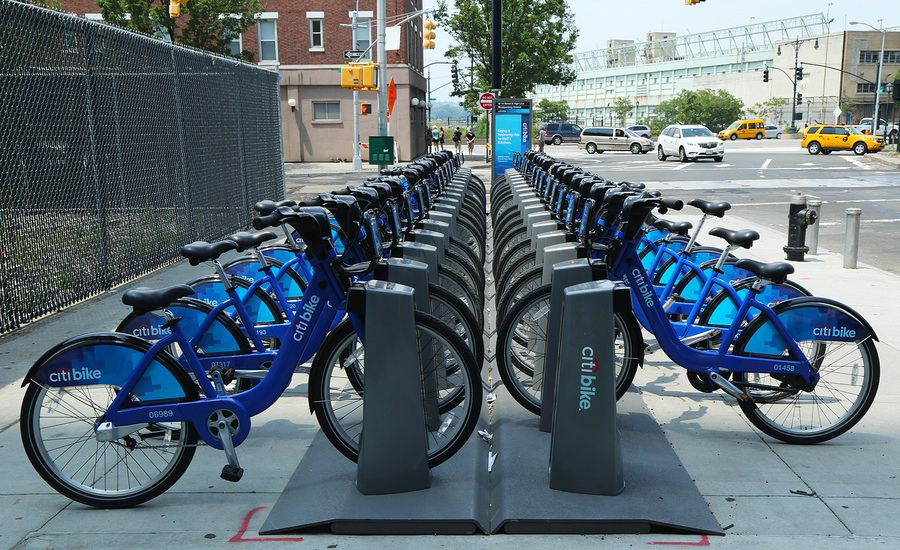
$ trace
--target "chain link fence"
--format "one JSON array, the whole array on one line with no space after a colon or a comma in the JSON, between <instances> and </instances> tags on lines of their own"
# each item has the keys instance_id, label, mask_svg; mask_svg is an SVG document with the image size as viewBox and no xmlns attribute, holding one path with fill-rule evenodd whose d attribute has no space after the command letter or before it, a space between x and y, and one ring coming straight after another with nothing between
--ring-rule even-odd
<instances>
[{"instance_id":1,"label":"chain link fence","mask_svg":"<svg viewBox=\"0 0 900 550\"><path fill-rule=\"evenodd\" d=\"M0 0L0 263L0 333L179 259L179 247L194 240L214 240L247 226L254 201L284 198L284 186L277 74L211 54L177 46L106 25L8 0Z\"/></svg>"}]
</instances>

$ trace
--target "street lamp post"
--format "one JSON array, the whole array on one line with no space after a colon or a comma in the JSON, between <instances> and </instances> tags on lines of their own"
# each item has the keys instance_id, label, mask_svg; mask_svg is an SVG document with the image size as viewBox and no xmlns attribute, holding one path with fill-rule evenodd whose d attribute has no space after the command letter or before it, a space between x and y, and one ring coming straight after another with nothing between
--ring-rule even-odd
<instances>
[{"instance_id":1,"label":"street lamp post","mask_svg":"<svg viewBox=\"0 0 900 550\"><path fill-rule=\"evenodd\" d=\"M797 82L802 77L798 76L802 70L802 68L799 64L799 48L801 43L810 39L804 39L798 38L791 42L795 51L794 74L794 78L789 77L792 81L793 86L792 105L792 114L791 125L789 129L790 133L796 133L796 118L798 101L797 98ZM817 51L819 47L818 38L816 38L814 47ZM781 56L781 47L779 46L777 50L777 55Z\"/></svg>"},{"instance_id":2,"label":"street lamp post","mask_svg":"<svg viewBox=\"0 0 900 550\"><path fill-rule=\"evenodd\" d=\"M876 133L879 115L880 93L882 73L883 64L884 48L886 34L886 30L879 29L867 23L855 21L851 21L849 25L865 25L882 34L882 40L877 71L875 91L875 99L872 123L872 135L875 137Z\"/></svg>"}]
</instances>

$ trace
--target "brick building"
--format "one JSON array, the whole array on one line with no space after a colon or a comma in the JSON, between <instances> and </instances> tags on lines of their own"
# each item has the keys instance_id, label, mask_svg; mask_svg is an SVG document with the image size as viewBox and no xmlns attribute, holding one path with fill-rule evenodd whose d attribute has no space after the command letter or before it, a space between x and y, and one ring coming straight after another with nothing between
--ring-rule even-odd
<instances>
[{"instance_id":1,"label":"brick building","mask_svg":"<svg viewBox=\"0 0 900 550\"><path fill-rule=\"evenodd\" d=\"M269 67L281 74L280 89L285 162L351 160L353 153L353 110L352 91L340 87L340 67L347 62L343 52L355 49L350 24L353 11L359 9L357 16L361 28L356 29L356 47L364 51L376 38L376 0L351 0L328 2L312 0L265 0L265 12L260 14L258 23L233 41L231 46L238 51L250 50L259 65ZM416 17L400 26L399 49L387 52L387 82L395 81L397 96L390 122L390 132L397 144L398 160L409 160L425 152L426 113L424 109L427 85L423 69L423 17ZM377 134L378 101L376 92L359 92L360 101L373 104L372 116L360 116L360 142L367 144L368 136ZM402 15L421 10L423 0L397 0L386 3L388 27L403 19ZM96 20L101 19L95 0L62 0L63 9ZM364 60L377 61L377 47L373 46ZM412 107L412 98L419 99L419 106ZM367 152L362 148L362 159L367 161ZM292 98L296 104L293 108L288 103Z\"/></svg>"}]
</instances>

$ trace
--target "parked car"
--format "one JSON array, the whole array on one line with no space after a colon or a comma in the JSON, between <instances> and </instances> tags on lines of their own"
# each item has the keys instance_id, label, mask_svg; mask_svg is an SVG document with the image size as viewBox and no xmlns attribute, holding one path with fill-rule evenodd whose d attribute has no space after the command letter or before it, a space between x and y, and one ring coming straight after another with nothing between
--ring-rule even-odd
<instances>
[{"instance_id":1,"label":"parked car","mask_svg":"<svg viewBox=\"0 0 900 550\"><path fill-rule=\"evenodd\" d=\"M647 153L655 148L653 141L640 136L630 130L623 128L601 127L592 127L583 129L578 146L590 154L608 151L630 151L634 154Z\"/></svg>"},{"instance_id":2,"label":"parked car","mask_svg":"<svg viewBox=\"0 0 900 550\"><path fill-rule=\"evenodd\" d=\"M898 132L898 128L896 125L887 122L883 119L879 118L879 122L874 135L879 136L888 136L893 143L897 140ZM865 134L872 134L872 117L861 119L859 124L850 126Z\"/></svg>"},{"instance_id":3,"label":"parked car","mask_svg":"<svg viewBox=\"0 0 900 550\"><path fill-rule=\"evenodd\" d=\"M565 142L578 142L583 129L579 125L567 122L552 122L542 124L541 129L545 131L545 144L550 144L559 145Z\"/></svg>"},{"instance_id":4,"label":"parked car","mask_svg":"<svg viewBox=\"0 0 900 550\"><path fill-rule=\"evenodd\" d=\"M737 121L718 133L718 137L723 140L729 139L734 140L739 138L746 139L755 139L759 140L763 138L765 134L765 124L763 120L759 119L743 119Z\"/></svg>"},{"instance_id":5,"label":"parked car","mask_svg":"<svg viewBox=\"0 0 900 550\"><path fill-rule=\"evenodd\" d=\"M781 127L774 125L765 125L765 139L780 139L783 134L783 130Z\"/></svg>"},{"instance_id":6,"label":"parked car","mask_svg":"<svg viewBox=\"0 0 900 550\"><path fill-rule=\"evenodd\" d=\"M810 126L804 130L804 135L800 146L806 148L809 153L814 155L820 153L827 155L833 151L852 150L857 156L872 152L877 152L883 149L884 143L882 139L874 136L863 134L853 126L818 124Z\"/></svg>"},{"instance_id":7,"label":"parked car","mask_svg":"<svg viewBox=\"0 0 900 550\"><path fill-rule=\"evenodd\" d=\"M653 138L652 137L652 133L650 127L645 125L634 125L626 128L639 136L649 139Z\"/></svg>"},{"instance_id":8,"label":"parked car","mask_svg":"<svg viewBox=\"0 0 900 550\"><path fill-rule=\"evenodd\" d=\"M701 125L669 125L660 135L657 140L657 151L659 160L664 161L670 156L678 156L681 162L703 158L712 158L717 162L722 162L724 155L724 141L720 140L707 128Z\"/></svg>"}]
</instances>

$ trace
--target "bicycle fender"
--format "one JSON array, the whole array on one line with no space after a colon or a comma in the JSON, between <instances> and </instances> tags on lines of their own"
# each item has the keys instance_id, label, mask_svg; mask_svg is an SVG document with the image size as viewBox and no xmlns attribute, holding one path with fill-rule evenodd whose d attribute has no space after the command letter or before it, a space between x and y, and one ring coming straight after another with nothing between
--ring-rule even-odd
<instances>
[{"instance_id":1,"label":"bicycle fender","mask_svg":"<svg viewBox=\"0 0 900 550\"><path fill-rule=\"evenodd\" d=\"M246 337L234 320L227 316L224 312L220 312L213 321L196 345L202 351L201 356L252 353L252 349ZM171 334L171 329L162 327L167 323L167 319L159 312L149 312L142 315L129 314L115 330L151 341L155 341ZM213 309L211 305L201 300L185 298L173 302L167 309L174 315L181 318L180 326L188 338L193 339L204 321Z\"/></svg>"},{"instance_id":2,"label":"bicycle fender","mask_svg":"<svg viewBox=\"0 0 900 550\"><path fill-rule=\"evenodd\" d=\"M853 342L870 338L878 342L877 336L869 323L853 309L835 300L817 297L797 297L776 304L772 309L796 341L812 340ZM734 346L734 354L774 356L780 357L787 349L787 345L768 319L758 314L741 333Z\"/></svg>"},{"instance_id":3,"label":"bicycle fender","mask_svg":"<svg viewBox=\"0 0 900 550\"><path fill-rule=\"evenodd\" d=\"M62 388L70 386L95 385L106 385L123 386L151 346L149 342L127 334L117 333L96 333L76 337L65 341L48 350L31 368L25 377L23 385L33 382L49 387ZM161 352L149 366L132 393L142 401L181 400L192 396L185 395L182 383L193 388L193 384L171 355ZM171 370L160 361L171 361L174 366Z\"/></svg>"}]
</instances>

